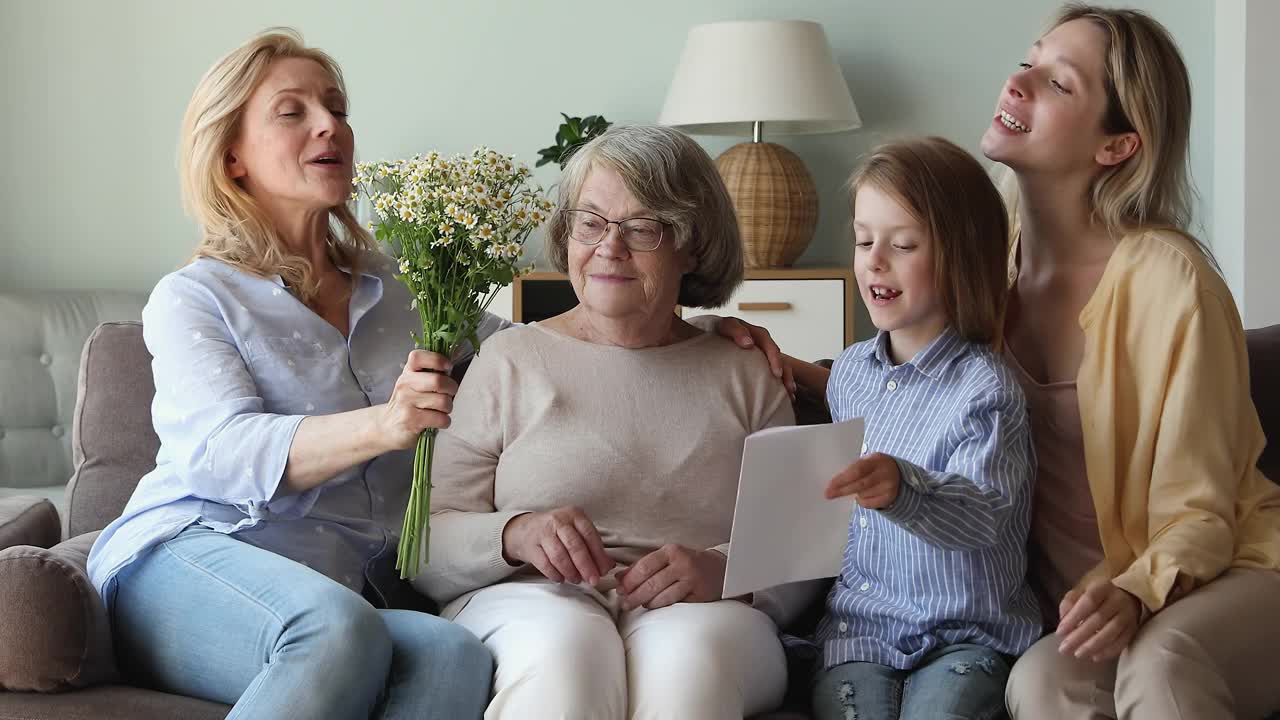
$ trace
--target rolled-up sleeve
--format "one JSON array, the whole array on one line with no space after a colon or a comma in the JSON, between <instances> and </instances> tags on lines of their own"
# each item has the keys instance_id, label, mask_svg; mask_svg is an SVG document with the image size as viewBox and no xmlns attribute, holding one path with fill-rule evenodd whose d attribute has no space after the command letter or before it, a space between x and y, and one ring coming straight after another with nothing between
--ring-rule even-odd
<instances>
[{"instance_id":1,"label":"rolled-up sleeve","mask_svg":"<svg viewBox=\"0 0 1280 720\"><path fill-rule=\"evenodd\" d=\"M156 391L152 407L153 423L161 442L161 458L168 459L176 470L170 481L179 483L189 496L235 506L254 518L261 514L264 505L273 513L305 515L320 490L278 498L292 440L304 416L264 413L264 402L215 295L200 283L172 274L157 284L143 313L145 343L151 354Z\"/></svg>"}]
</instances>

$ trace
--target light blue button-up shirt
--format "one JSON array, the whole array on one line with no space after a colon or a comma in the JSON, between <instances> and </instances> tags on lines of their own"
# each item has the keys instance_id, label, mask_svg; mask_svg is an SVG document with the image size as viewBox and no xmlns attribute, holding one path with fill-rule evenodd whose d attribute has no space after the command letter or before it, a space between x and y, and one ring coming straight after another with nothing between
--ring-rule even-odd
<instances>
[{"instance_id":1,"label":"light blue button-up shirt","mask_svg":"<svg viewBox=\"0 0 1280 720\"><path fill-rule=\"evenodd\" d=\"M897 500L885 510L854 509L841 573L828 597L826 612L816 631L827 667L853 661L872 662L901 669L913 669L929 652L958 643L974 643L1014 656L1026 650L1041 634L1038 606L1024 578L1035 463L1024 396L1005 364L987 347L969 343L949 329L907 363L895 367L887 353L887 333L848 348L833 365L826 396L835 421L864 416L867 420L864 453L882 452L897 458L902 480Z\"/></svg>"},{"instance_id":2,"label":"light blue button-up shirt","mask_svg":"<svg viewBox=\"0 0 1280 720\"><path fill-rule=\"evenodd\" d=\"M158 282L143 311L144 339L151 354L156 393L152 405L153 424L161 442L155 469L142 478L121 516L104 529L91 550L88 567L90 578L109 604L116 574L154 547L197 523L298 561L360 593L374 560L395 549L411 482L413 450L391 452L345 470L320 486L300 494L278 494L294 434L305 416L340 413L386 402L413 346L411 334L421 329L407 289L393 277L396 270L391 258L373 254L353 277L347 338L290 294L279 277L260 278L213 259L200 258ZM481 340L509 323L489 315L478 333ZM471 354L468 347L454 360L461 361Z\"/></svg>"}]
</instances>

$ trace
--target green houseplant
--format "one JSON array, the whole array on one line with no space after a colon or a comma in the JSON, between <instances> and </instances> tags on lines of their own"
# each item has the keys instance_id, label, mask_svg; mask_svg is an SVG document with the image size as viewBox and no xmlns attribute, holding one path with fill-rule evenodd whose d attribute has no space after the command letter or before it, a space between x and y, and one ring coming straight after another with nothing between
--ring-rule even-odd
<instances>
[{"instance_id":1,"label":"green houseplant","mask_svg":"<svg viewBox=\"0 0 1280 720\"><path fill-rule=\"evenodd\" d=\"M537 167L554 162L558 164L562 170L573 153L580 147L607 130L611 123L598 115L592 115L584 118L574 117L561 113L565 121L559 125L554 144L538 151L539 159L534 166Z\"/></svg>"}]
</instances>

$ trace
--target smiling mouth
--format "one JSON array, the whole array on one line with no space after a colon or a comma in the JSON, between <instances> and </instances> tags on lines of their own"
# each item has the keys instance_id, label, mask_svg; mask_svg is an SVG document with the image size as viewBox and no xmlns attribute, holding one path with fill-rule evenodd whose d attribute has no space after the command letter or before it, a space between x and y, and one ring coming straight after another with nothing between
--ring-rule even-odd
<instances>
[{"instance_id":1,"label":"smiling mouth","mask_svg":"<svg viewBox=\"0 0 1280 720\"><path fill-rule=\"evenodd\" d=\"M1014 131L1024 133L1030 133L1030 128L1005 110L1001 109L997 117L1001 124L1007 128Z\"/></svg>"},{"instance_id":2,"label":"smiling mouth","mask_svg":"<svg viewBox=\"0 0 1280 720\"><path fill-rule=\"evenodd\" d=\"M902 291L882 286L876 285L870 287L870 293L873 299L880 301L891 301L902 295Z\"/></svg>"}]
</instances>

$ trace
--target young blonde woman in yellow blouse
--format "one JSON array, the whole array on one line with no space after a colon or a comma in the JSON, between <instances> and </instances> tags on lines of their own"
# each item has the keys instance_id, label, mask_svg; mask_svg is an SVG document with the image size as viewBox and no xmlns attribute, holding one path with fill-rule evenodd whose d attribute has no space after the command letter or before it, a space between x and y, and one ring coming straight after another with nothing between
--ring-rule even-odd
<instances>
[{"instance_id":1,"label":"young blonde woman in yellow blouse","mask_svg":"<svg viewBox=\"0 0 1280 720\"><path fill-rule=\"evenodd\" d=\"M1280 490L1255 468L1265 440L1251 400L1243 329L1231 295L1202 245L1187 233L1191 192L1186 170L1191 88L1181 56L1165 28L1140 12L1069 5L1006 82L981 145L986 156L1009 167L1014 231L1006 356L1029 396L1039 463L1030 571L1058 616L1057 632L1041 640L1014 666L1006 698L1014 718L1258 718L1280 708L1280 690L1271 667L1280 635Z\"/></svg>"}]
</instances>

